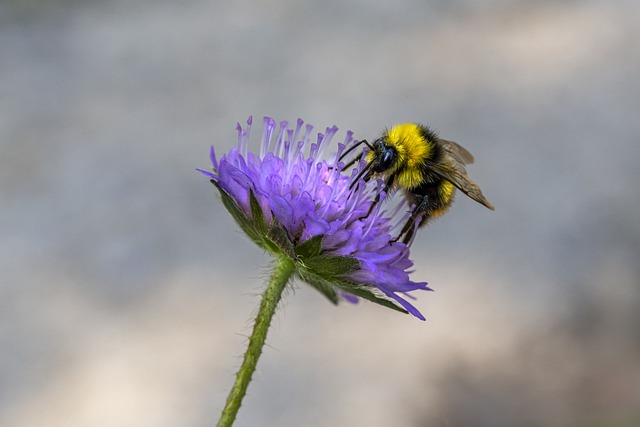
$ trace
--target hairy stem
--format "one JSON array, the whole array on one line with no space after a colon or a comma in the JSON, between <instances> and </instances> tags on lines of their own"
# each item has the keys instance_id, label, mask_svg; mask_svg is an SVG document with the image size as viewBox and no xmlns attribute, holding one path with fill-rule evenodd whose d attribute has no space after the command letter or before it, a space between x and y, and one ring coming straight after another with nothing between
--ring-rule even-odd
<instances>
[{"instance_id":1,"label":"hairy stem","mask_svg":"<svg viewBox=\"0 0 640 427\"><path fill-rule=\"evenodd\" d=\"M292 260L281 255L277 260L274 270L267 287L263 293L262 298L255 322L252 334L240 368L236 376L235 382L229 394L224 408L216 427L229 427L233 424L255 370L265 342L268 330L277 306L282 296L284 289L294 273L295 265Z\"/></svg>"}]
</instances>

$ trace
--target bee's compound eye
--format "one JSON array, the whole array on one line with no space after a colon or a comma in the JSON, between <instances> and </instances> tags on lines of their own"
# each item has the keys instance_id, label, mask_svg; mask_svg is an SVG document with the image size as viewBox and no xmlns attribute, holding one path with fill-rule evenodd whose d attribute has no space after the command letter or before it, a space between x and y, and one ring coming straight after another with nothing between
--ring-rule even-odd
<instances>
[{"instance_id":1,"label":"bee's compound eye","mask_svg":"<svg viewBox=\"0 0 640 427\"><path fill-rule=\"evenodd\" d=\"M380 158L376 168L380 172L388 170L391 166L394 160L395 156L395 152L391 149L386 149L380 156Z\"/></svg>"}]
</instances>

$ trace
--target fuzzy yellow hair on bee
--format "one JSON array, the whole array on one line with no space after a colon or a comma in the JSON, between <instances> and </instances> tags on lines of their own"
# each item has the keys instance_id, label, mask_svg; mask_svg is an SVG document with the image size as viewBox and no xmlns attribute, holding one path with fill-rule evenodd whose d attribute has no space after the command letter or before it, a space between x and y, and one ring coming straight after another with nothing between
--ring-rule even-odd
<instances>
[{"instance_id":1,"label":"fuzzy yellow hair on bee","mask_svg":"<svg viewBox=\"0 0 640 427\"><path fill-rule=\"evenodd\" d=\"M408 243L412 240L416 229L446 212L453 202L456 188L493 211L493 206L483 195L479 187L467 175L465 166L472 163L474 159L467 149L454 142L440 138L433 130L421 124L407 123L393 126L383 132L381 136L371 144L366 141L360 141L342 154L341 159L354 149L362 144L368 146L368 152L363 151L345 166L350 166L365 156L366 164L358 174L352 184L354 186L361 178L366 182L372 178L380 176L385 179L384 195L398 186L413 209L409 219L396 239ZM380 200L379 194L372 205L369 214Z\"/></svg>"}]
</instances>

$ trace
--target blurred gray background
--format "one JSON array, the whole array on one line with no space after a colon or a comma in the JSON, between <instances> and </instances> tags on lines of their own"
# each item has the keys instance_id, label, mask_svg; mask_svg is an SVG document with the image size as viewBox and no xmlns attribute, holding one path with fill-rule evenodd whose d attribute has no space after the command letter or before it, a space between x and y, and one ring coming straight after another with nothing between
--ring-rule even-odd
<instances>
[{"instance_id":1,"label":"blurred gray background","mask_svg":"<svg viewBox=\"0 0 640 427\"><path fill-rule=\"evenodd\" d=\"M0 425L9 427L206 426L215 424L238 366L270 260L240 233L207 180L193 169L207 166L210 143L223 153L236 144L235 124L252 114L260 125L263 114L289 122L301 117L321 131L334 124L360 138L373 138L386 126L405 121L422 121L469 148L477 158L468 171L497 209L494 213L460 195L452 212L421 232L413 248L417 279L428 281L437 292L419 294L417 305L427 317L426 323L367 303L332 307L319 293L299 284L287 295L270 332L268 344L237 420L238 426L640 426L640 86L640 3L636 1L300 1L26 1L0 2Z\"/></svg>"}]
</instances>

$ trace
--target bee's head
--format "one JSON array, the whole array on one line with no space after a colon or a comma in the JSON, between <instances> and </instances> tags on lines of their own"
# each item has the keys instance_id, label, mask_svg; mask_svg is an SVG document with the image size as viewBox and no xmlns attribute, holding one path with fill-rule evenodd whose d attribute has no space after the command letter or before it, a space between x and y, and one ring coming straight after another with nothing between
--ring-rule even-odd
<instances>
[{"instance_id":1,"label":"bee's head","mask_svg":"<svg viewBox=\"0 0 640 427\"><path fill-rule=\"evenodd\" d=\"M378 174L383 174L393 172L396 167L397 169L398 152L395 146L389 143L387 135L383 135L371 144L366 144L369 149L365 156L366 164L362 170L357 175L351 185L352 188L358 180L362 178L366 183L374 176Z\"/></svg>"},{"instance_id":2,"label":"bee's head","mask_svg":"<svg viewBox=\"0 0 640 427\"><path fill-rule=\"evenodd\" d=\"M383 137L377 139L373 144L373 150L367 154L367 159L371 164L369 175L377 173L384 173L393 167L397 159L397 151L395 147L387 142L387 138L383 136Z\"/></svg>"}]
</instances>

